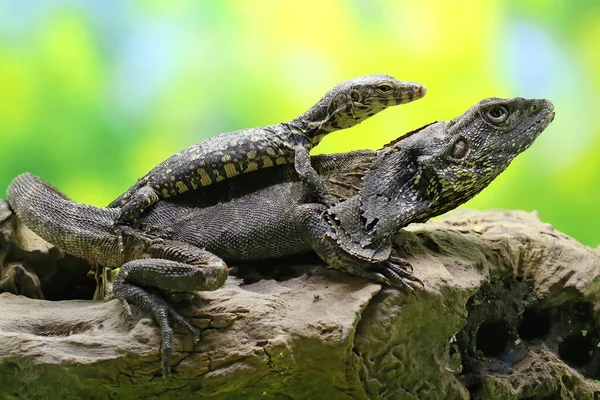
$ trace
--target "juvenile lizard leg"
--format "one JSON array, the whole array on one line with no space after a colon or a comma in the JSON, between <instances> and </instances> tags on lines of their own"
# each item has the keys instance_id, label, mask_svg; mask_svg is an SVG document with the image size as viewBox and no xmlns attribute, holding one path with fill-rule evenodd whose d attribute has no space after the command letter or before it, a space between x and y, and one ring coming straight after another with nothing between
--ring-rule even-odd
<instances>
[{"instance_id":1,"label":"juvenile lizard leg","mask_svg":"<svg viewBox=\"0 0 600 400\"><path fill-rule=\"evenodd\" d=\"M304 204L294 208L292 212L296 225L304 238L318 255L333 268L346 271L354 275L358 275L377 282L391 285L412 291L414 286L423 287L422 282L412 274L411 268L407 267L407 261L397 256L391 256L387 261L371 263L348 254L333 241L325 238L330 228L327 222L322 216L327 207L319 204Z\"/></svg>"},{"instance_id":2,"label":"juvenile lizard leg","mask_svg":"<svg viewBox=\"0 0 600 400\"><path fill-rule=\"evenodd\" d=\"M156 191L149 186L143 186L134 192L133 196L131 196L125 201L123 206L119 210L119 214L115 217L114 224L114 232L118 239L118 245L120 253L124 251L123 236L125 233L136 237L142 240L146 240L146 237L128 228L124 224L134 221L140 217L148 207L159 201L160 199Z\"/></svg>"},{"instance_id":3,"label":"juvenile lizard leg","mask_svg":"<svg viewBox=\"0 0 600 400\"><path fill-rule=\"evenodd\" d=\"M160 197L156 191L156 190L151 187L146 185L138 189L120 209L119 215L116 218L115 222L120 223L124 223L133 221L137 219L151 206L160 200Z\"/></svg>"},{"instance_id":4,"label":"juvenile lizard leg","mask_svg":"<svg viewBox=\"0 0 600 400\"><path fill-rule=\"evenodd\" d=\"M309 151L304 146L298 146L294 148L295 156L295 161L294 166L302 181L315 196L318 202L330 206L337 204L338 201L336 197L329 194L326 189L323 181L311 164Z\"/></svg>"}]
</instances>

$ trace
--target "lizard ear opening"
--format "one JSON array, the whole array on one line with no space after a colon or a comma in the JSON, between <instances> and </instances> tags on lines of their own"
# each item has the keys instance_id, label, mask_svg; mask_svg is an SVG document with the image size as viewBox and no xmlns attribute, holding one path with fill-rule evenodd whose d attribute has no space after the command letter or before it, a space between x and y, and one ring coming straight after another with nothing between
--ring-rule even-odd
<instances>
[{"instance_id":1,"label":"lizard ear opening","mask_svg":"<svg viewBox=\"0 0 600 400\"><path fill-rule=\"evenodd\" d=\"M460 138L454 142L450 151L450 156L455 159L461 159L465 157L468 152L469 148L468 142L463 138L462 137Z\"/></svg>"}]
</instances>

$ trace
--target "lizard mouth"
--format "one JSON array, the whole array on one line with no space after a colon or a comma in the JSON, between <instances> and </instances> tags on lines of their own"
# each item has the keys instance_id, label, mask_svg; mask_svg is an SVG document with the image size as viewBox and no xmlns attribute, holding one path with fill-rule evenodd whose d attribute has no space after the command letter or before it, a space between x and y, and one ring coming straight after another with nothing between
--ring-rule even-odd
<instances>
[{"instance_id":1,"label":"lizard mouth","mask_svg":"<svg viewBox=\"0 0 600 400\"><path fill-rule=\"evenodd\" d=\"M425 86L415 83L408 90L400 92L400 96L396 96L396 101L401 104L414 101L423 98L427 92L427 88Z\"/></svg>"},{"instance_id":2,"label":"lizard mouth","mask_svg":"<svg viewBox=\"0 0 600 400\"><path fill-rule=\"evenodd\" d=\"M527 131L531 130L536 131L536 137L553 121L555 117L554 106L550 101L546 100L544 106L545 110L542 111L539 116L526 130Z\"/></svg>"},{"instance_id":3,"label":"lizard mouth","mask_svg":"<svg viewBox=\"0 0 600 400\"><path fill-rule=\"evenodd\" d=\"M517 130L513 140L508 139L505 143L507 144L507 148L512 147L514 143L519 143L517 146L519 153L525 150L532 145L532 144L537 138L554 119L555 115L553 104L548 100L543 100L540 105L540 109L536 118L521 130ZM513 147L511 151L515 151ZM509 147L508 144L512 144Z\"/></svg>"}]
</instances>

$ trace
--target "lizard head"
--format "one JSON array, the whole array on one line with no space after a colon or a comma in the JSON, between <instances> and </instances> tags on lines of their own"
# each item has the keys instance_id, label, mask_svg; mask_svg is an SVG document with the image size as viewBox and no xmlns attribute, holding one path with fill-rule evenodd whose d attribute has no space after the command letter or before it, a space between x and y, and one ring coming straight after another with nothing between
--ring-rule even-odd
<instances>
[{"instance_id":1,"label":"lizard head","mask_svg":"<svg viewBox=\"0 0 600 400\"><path fill-rule=\"evenodd\" d=\"M379 112L391 106L407 103L422 98L426 93L426 87L414 82L404 82L385 74L374 74L351 79L336 86L331 92L331 101L328 107L328 114L333 117L342 128L348 128L356 125Z\"/></svg>"},{"instance_id":2,"label":"lizard head","mask_svg":"<svg viewBox=\"0 0 600 400\"><path fill-rule=\"evenodd\" d=\"M387 207L392 220L397 218L406 222L425 220L450 210L467 201L482 190L503 171L507 168L514 158L529 147L554 118L553 104L549 101L519 98L508 99L488 98L476 104L460 116L448 122L437 122L407 134L384 147L365 178L363 190L363 206L367 223L372 223L375 218L381 220L382 209Z\"/></svg>"},{"instance_id":3,"label":"lizard head","mask_svg":"<svg viewBox=\"0 0 600 400\"><path fill-rule=\"evenodd\" d=\"M452 209L465 202L477 194L510 165L513 159L529 147L554 118L554 109L551 101L519 98L507 99L490 98L481 101L462 115L448 122L445 128L436 130L419 146L416 161L418 165L416 177L411 188L425 198L433 200L432 206L436 215Z\"/></svg>"},{"instance_id":4,"label":"lizard head","mask_svg":"<svg viewBox=\"0 0 600 400\"><path fill-rule=\"evenodd\" d=\"M506 99L491 98L483 100L453 120L433 123L404 135L381 149L364 177L364 183L361 193L362 210L366 229L371 232L379 231L390 234L411 222L420 222L455 208L470 199L482 190L509 165L514 158L528 148L554 118L553 104L547 100L532 100L520 98Z\"/></svg>"},{"instance_id":5,"label":"lizard head","mask_svg":"<svg viewBox=\"0 0 600 400\"><path fill-rule=\"evenodd\" d=\"M379 151L363 177L363 185L359 195L360 213L343 203L329 210L329 220L338 243L348 251L362 258L373 260L386 260L391 249L391 239L396 231L412 222L422 222L452 209L467 201L482 190L509 165L514 158L529 147L554 118L553 104L548 100L506 99L491 98L479 102L460 116L448 122L436 122L406 134L390 143ZM361 228L357 229L354 220L359 215Z\"/></svg>"},{"instance_id":6,"label":"lizard head","mask_svg":"<svg viewBox=\"0 0 600 400\"><path fill-rule=\"evenodd\" d=\"M370 117L389 107L410 102L422 98L426 93L426 88L418 83L400 81L391 76L383 74L375 74L355 78L342 82L329 91L316 105L300 117L304 121L317 132L311 141L316 145L325 134L336 130L350 128Z\"/></svg>"},{"instance_id":7,"label":"lizard head","mask_svg":"<svg viewBox=\"0 0 600 400\"><path fill-rule=\"evenodd\" d=\"M356 118L362 118L370 113L373 114L383 110L390 106L402 104L417 100L425 96L426 92L426 87L414 82L406 82L400 81L389 75L383 74L375 74L356 78L346 81L339 85L339 95L348 99Z\"/></svg>"}]
</instances>

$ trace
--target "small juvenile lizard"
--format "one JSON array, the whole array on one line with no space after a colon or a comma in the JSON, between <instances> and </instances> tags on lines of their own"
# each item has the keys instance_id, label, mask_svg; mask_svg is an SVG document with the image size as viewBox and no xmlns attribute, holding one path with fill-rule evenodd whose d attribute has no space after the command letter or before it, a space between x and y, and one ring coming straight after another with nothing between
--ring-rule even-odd
<instances>
[{"instance_id":1,"label":"small juvenile lizard","mask_svg":"<svg viewBox=\"0 0 600 400\"><path fill-rule=\"evenodd\" d=\"M121 224L137 220L147 208L162 199L171 197L239 175L276 165L293 163L301 179L316 196L319 202L330 205L335 203L335 198L327 193L322 181L310 163L309 151L321 141L324 136L331 132L352 127L390 106L398 105L419 99L425 95L427 89L420 84L400 81L388 75L379 74L359 77L340 83L331 90L318 102L302 115L290 121L271 126L246 129L222 134L193 145L172 156L151 170L126 192L111 203L108 207L121 209L114 222Z\"/></svg>"}]
</instances>

